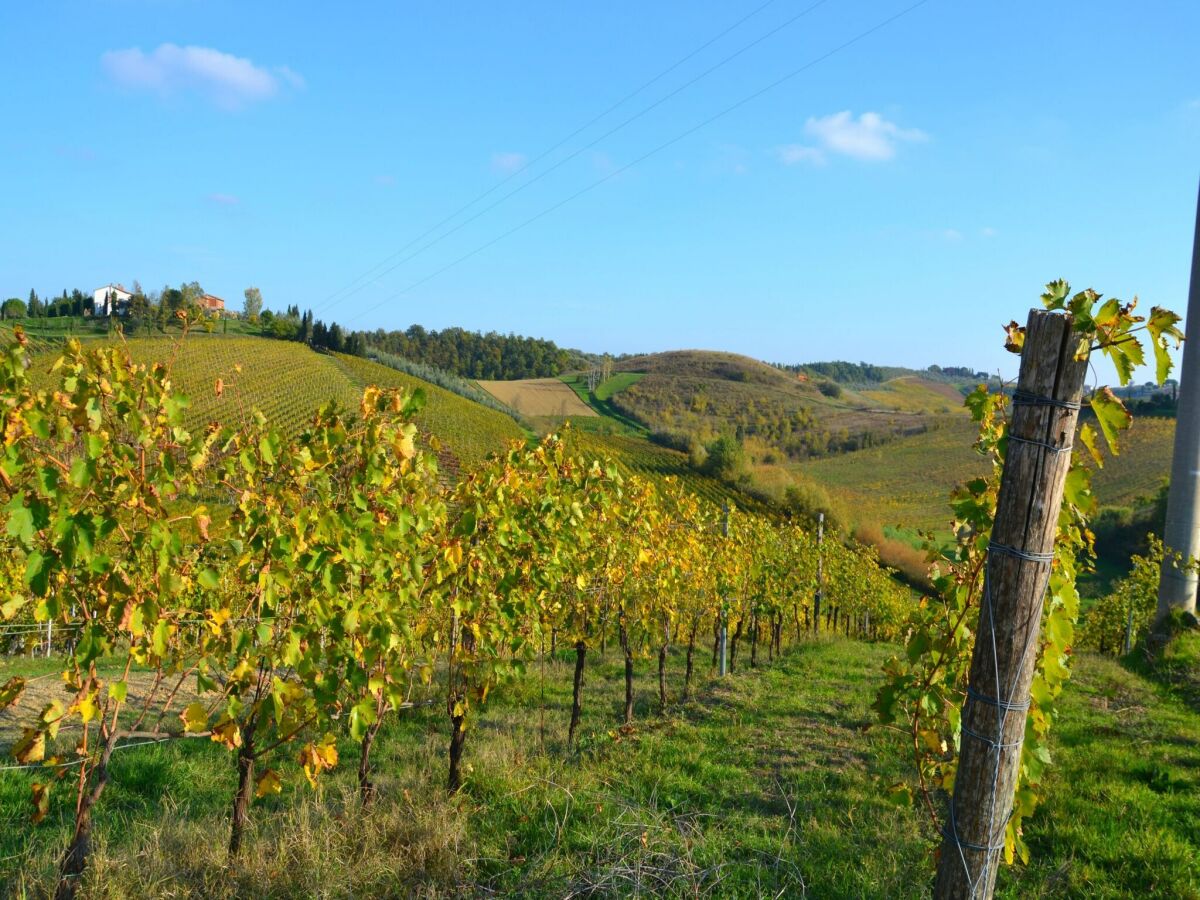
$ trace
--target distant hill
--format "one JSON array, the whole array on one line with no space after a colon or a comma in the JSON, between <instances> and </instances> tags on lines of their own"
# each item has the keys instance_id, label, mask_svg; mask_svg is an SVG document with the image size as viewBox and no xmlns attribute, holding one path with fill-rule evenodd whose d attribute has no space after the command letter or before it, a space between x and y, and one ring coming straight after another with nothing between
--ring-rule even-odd
<instances>
[{"instance_id":1,"label":"distant hill","mask_svg":"<svg viewBox=\"0 0 1200 900\"><path fill-rule=\"evenodd\" d=\"M692 443L706 443L718 434L732 432L743 441L756 462L797 461L879 445L929 429L929 416L955 415L961 407L961 397L946 385L911 377L880 383L867 392L857 393L827 379L817 379L804 372L791 372L738 354L695 350L682 350L619 359L614 367L620 371L644 373L644 377L611 397L611 403L624 415L642 423L663 442L684 450Z\"/></svg>"},{"instance_id":2,"label":"distant hill","mask_svg":"<svg viewBox=\"0 0 1200 900\"><path fill-rule=\"evenodd\" d=\"M709 378L742 383L753 383L778 387L789 386L799 383L795 376L763 362L743 355L717 351L695 350L679 350L622 358L615 363L614 368L620 371L651 373L665 375L683 375L700 378Z\"/></svg>"}]
</instances>

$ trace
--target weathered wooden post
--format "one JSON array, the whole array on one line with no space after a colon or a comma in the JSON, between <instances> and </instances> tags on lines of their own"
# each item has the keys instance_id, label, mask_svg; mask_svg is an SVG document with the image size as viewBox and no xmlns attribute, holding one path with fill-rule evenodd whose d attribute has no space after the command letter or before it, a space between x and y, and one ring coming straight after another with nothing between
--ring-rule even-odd
<instances>
[{"instance_id":1,"label":"weathered wooden post","mask_svg":"<svg viewBox=\"0 0 1200 900\"><path fill-rule=\"evenodd\" d=\"M727 598L721 598L722 607L720 615L719 649L719 664L718 673L720 677L726 676L728 672L727 646L728 642L728 624L727 613L724 607ZM722 531L723 537L727 539L729 534L729 525L730 509L727 501L723 506L723 514Z\"/></svg>"},{"instance_id":2,"label":"weathered wooden post","mask_svg":"<svg viewBox=\"0 0 1200 900\"><path fill-rule=\"evenodd\" d=\"M986 565L983 593L966 698L963 708L959 765L939 859L935 889L936 898L991 898L1014 796L1037 653L1043 600L1049 581L1058 520L1087 367L1086 359L1075 359L1079 341L1066 317L1052 312L1031 311L1028 321L1017 389L1014 395L1008 445Z\"/></svg>"},{"instance_id":3,"label":"weathered wooden post","mask_svg":"<svg viewBox=\"0 0 1200 900\"><path fill-rule=\"evenodd\" d=\"M818 516L817 557L817 585L814 597L813 614L813 634L818 633L820 619L823 588L823 550L824 512L820 512Z\"/></svg>"}]
</instances>

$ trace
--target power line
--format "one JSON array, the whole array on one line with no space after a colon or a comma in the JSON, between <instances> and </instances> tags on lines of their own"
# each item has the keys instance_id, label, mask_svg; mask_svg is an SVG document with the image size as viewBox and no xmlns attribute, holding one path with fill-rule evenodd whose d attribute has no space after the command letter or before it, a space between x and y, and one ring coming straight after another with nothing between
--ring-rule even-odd
<instances>
[{"instance_id":1,"label":"power line","mask_svg":"<svg viewBox=\"0 0 1200 900\"><path fill-rule=\"evenodd\" d=\"M376 282L384 276L547 176L582 154L764 41L793 24L828 1L819 0L720 60L700 73L619 123L467 219L381 271L377 270L445 225L545 158L582 132L689 60L774 2L769 0L623 98L456 211L408 242L367 273L377 272L367 281L338 291L326 298L313 312L325 310L336 297L340 302Z\"/></svg>"},{"instance_id":2,"label":"power line","mask_svg":"<svg viewBox=\"0 0 1200 900\"><path fill-rule=\"evenodd\" d=\"M819 56L722 109L715 114L655 147L623 166L616 169L521 222L492 239L455 259L428 275L410 284L348 319L347 324L354 322L400 296L413 290L568 204L651 157L681 141L714 122L848 48L929 2L929 0L919 0Z\"/></svg>"}]
</instances>

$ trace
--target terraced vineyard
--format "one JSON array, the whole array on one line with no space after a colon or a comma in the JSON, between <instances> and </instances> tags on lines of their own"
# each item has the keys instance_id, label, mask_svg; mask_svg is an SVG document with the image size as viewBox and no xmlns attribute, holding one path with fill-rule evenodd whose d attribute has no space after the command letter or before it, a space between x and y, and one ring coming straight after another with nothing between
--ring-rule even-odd
<instances>
[{"instance_id":1,"label":"terraced vineyard","mask_svg":"<svg viewBox=\"0 0 1200 900\"><path fill-rule=\"evenodd\" d=\"M1138 416L1128 435L1122 439L1123 450L1121 455L1108 461L1104 469L1094 476L1094 485L1102 504L1112 506L1131 506L1138 499L1153 495L1169 474L1175 429L1175 419Z\"/></svg>"},{"instance_id":2,"label":"terraced vineyard","mask_svg":"<svg viewBox=\"0 0 1200 900\"><path fill-rule=\"evenodd\" d=\"M983 473L985 464L974 450L975 428L965 417L945 418L939 428L880 447L803 462L791 467L805 480L816 482L828 490L858 522L942 531L947 528L951 514L946 498L951 487ZM1138 498L1152 495L1169 472L1175 420L1140 416L1129 433L1122 437L1122 454L1107 461L1104 469L1094 474L1093 486L1101 506L1129 506Z\"/></svg>"},{"instance_id":3,"label":"terraced vineyard","mask_svg":"<svg viewBox=\"0 0 1200 900\"><path fill-rule=\"evenodd\" d=\"M183 342L172 365L173 379L191 402L184 418L191 429L212 421L233 422L257 409L289 435L299 433L320 406L332 400L351 408L358 404L363 386L372 383L387 387L423 388L429 402L416 418L419 428L436 436L465 468L475 467L490 453L502 450L509 441L524 439L524 432L512 419L414 377L361 358L320 354L298 343L253 337L193 333ZM141 363L168 359L174 351L175 339L164 337L146 337L127 340L132 357ZM47 368L55 356L48 352L34 368L44 371L39 377L49 384Z\"/></svg>"},{"instance_id":4,"label":"terraced vineyard","mask_svg":"<svg viewBox=\"0 0 1200 900\"><path fill-rule=\"evenodd\" d=\"M490 454L502 450L511 441L524 439L525 433L512 418L415 377L362 358L337 354L332 357L358 390L369 384L385 387L422 388L427 396L427 405L414 419L420 428L437 436L439 440L451 448L463 466L469 469L478 465Z\"/></svg>"}]
</instances>

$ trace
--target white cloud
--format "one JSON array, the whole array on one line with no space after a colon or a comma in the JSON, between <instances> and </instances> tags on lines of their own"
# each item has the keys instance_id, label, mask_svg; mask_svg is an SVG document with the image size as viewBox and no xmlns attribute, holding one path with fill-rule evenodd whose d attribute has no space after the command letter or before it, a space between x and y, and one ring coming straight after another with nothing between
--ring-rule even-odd
<instances>
[{"instance_id":1,"label":"white cloud","mask_svg":"<svg viewBox=\"0 0 1200 900\"><path fill-rule=\"evenodd\" d=\"M826 160L827 154L839 154L866 161L885 161L894 158L898 143L925 141L928 135L916 128L903 128L874 112L864 112L856 118L847 110L822 117L810 117L805 124L805 133L816 140L818 146L790 145L780 148L777 154L782 162L789 165L804 162L820 164Z\"/></svg>"},{"instance_id":2,"label":"white cloud","mask_svg":"<svg viewBox=\"0 0 1200 900\"><path fill-rule=\"evenodd\" d=\"M165 42L148 54L137 48L109 51L100 56L102 68L116 84L132 89L150 91L166 96L184 92L195 92L224 108L239 108L247 103L269 99L278 94L284 81L293 88L304 87L303 77L286 66L276 67L273 71L255 64L250 60L210 48L190 46L184 47Z\"/></svg>"},{"instance_id":3,"label":"white cloud","mask_svg":"<svg viewBox=\"0 0 1200 900\"><path fill-rule=\"evenodd\" d=\"M989 226L981 229L981 235L986 238L992 238L997 236L998 232L995 228Z\"/></svg>"},{"instance_id":4,"label":"white cloud","mask_svg":"<svg viewBox=\"0 0 1200 900\"><path fill-rule=\"evenodd\" d=\"M239 204L241 200L237 196L225 193L213 193L208 196L209 201L218 205L225 206L233 206Z\"/></svg>"},{"instance_id":5,"label":"white cloud","mask_svg":"<svg viewBox=\"0 0 1200 900\"><path fill-rule=\"evenodd\" d=\"M524 154L516 152L503 152L493 154L491 161L492 167L496 171L509 174L513 173L522 168L527 163L527 158Z\"/></svg>"},{"instance_id":6,"label":"white cloud","mask_svg":"<svg viewBox=\"0 0 1200 900\"><path fill-rule=\"evenodd\" d=\"M948 242L961 242L963 239L963 235L959 230L952 228L946 228L941 233L941 237Z\"/></svg>"}]
</instances>

